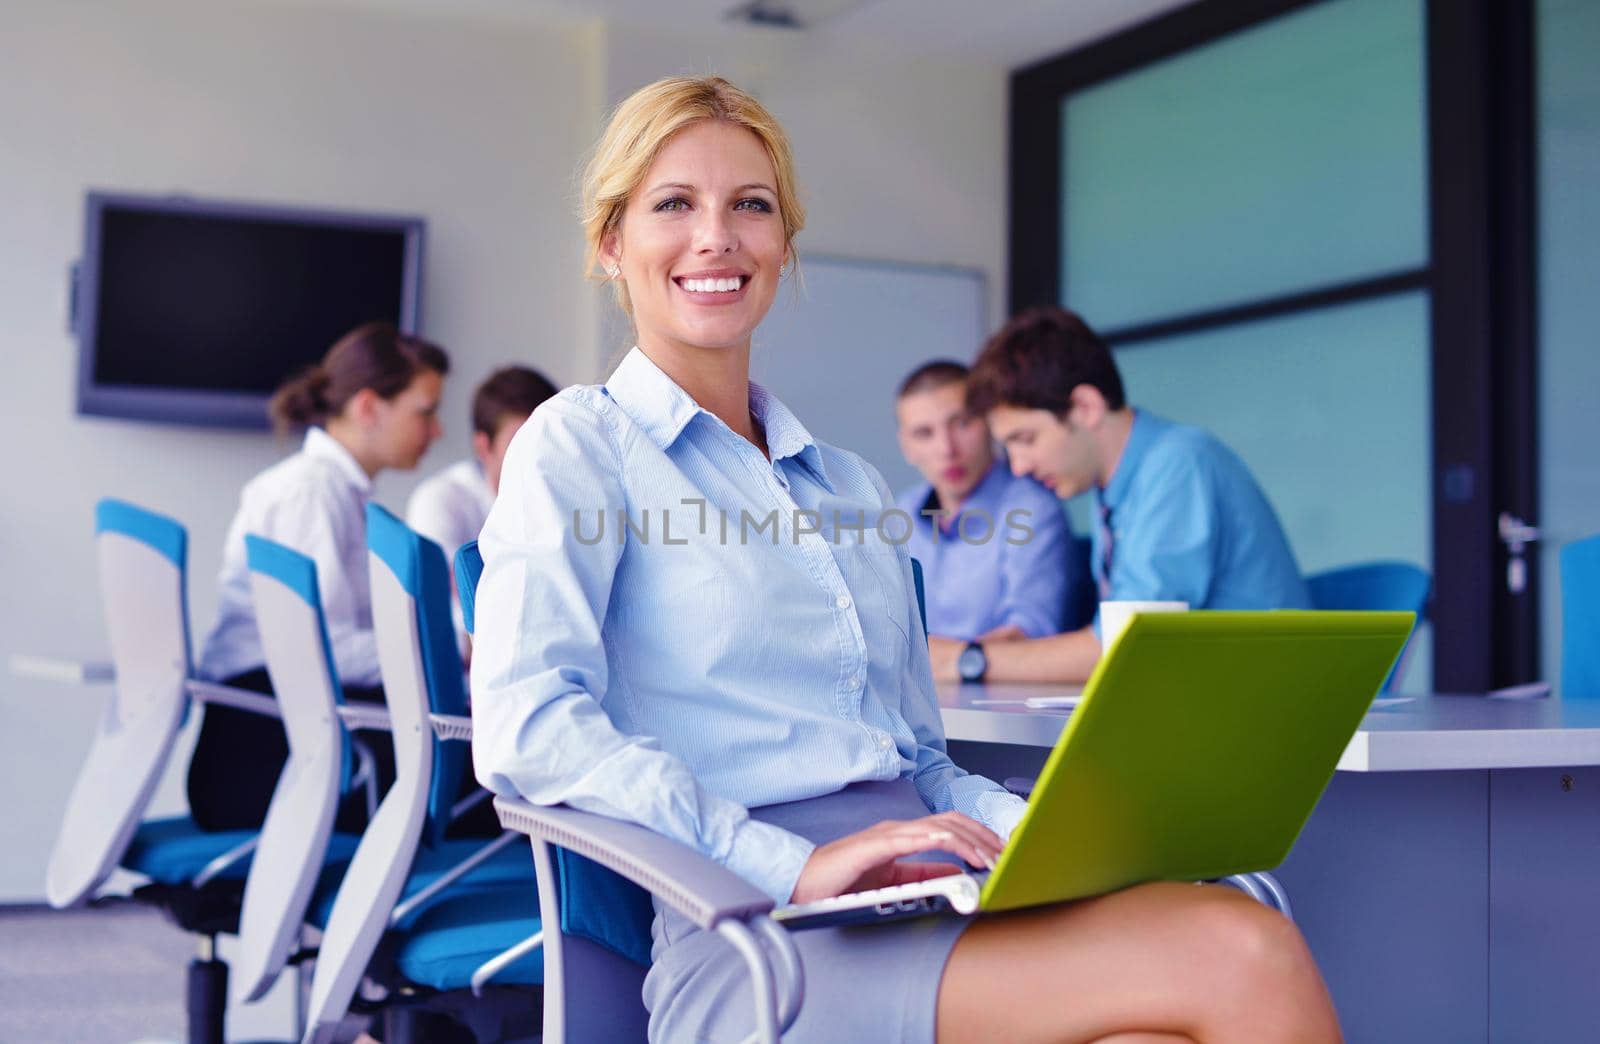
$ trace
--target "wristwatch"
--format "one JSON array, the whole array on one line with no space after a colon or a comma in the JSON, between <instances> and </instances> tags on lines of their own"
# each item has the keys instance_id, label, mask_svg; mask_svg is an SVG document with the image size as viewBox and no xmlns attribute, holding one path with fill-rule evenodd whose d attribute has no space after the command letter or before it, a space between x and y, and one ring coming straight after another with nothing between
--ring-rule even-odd
<instances>
[{"instance_id":1,"label":"wristwatch","mask_svg":"<svg viewBox=\"0 0 1600 1044\"><path fill-rule=\"evenodd\" d=\"M982 682L988 666L986 655L982 645L975 641L969 641L958 657L957 668L960 680L965 683Z\"/></svg>"}]
</instances>

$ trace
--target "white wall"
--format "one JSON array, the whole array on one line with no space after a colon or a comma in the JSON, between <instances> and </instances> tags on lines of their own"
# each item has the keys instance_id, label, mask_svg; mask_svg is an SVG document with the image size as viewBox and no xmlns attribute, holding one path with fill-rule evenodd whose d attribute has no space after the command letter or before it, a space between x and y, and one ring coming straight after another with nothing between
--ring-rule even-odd
<instances>
[{"instance_id":1,"label":"white wall","mask_svg":"<svg viewBox=\"0 0 1600 1044\"><path fill-rule=\"evenodd\" d=\"M997 66L889 56L877 47L795 33L739 27L677 35L611 27L605 35L605 104L614 105L631 91L661 76L719 73L753 93L780 119L792 139L808 224L798 239L802 268L806 251L871 259L957 265L982 269L989 274L992 318L1004 315L1007 178L1007 71ZM885 410L893 389L883 389Z\"/></svg>"},{"instance_id":2,"label":"white wall","mask_svg":"<svg viewBox=\"0 0 1600 1044\"><path fill-rule=\"evenodd\" d=\"M585 291L577 272L582 245L571 214L571 161L591 132L596 34L579 26L455 22L344 9L179 3L91 4L28 1L9 5L0 49L0 198L5 200L0 255L0 348L8 376L0 385L0 441L6 461L0 489L0 570L9 592L0 602L0 652L95 653L104 649L92 555L92 504L103 494L121 496L177 516L191 528L191 606L198 641L212 617L221 541L242 481L286 451L269 436L78 418L73 411L75 348L64 327L65 274L81 243L83 192L96 187L419 213L429 218L423 309L425 332L451 350L456 366L443 407L448 437L430 453L425 469L467 452L469 388L502 360L523 359L563 381L592 377L592 313L572 305ZM0 901L39 898L47 848L104 696L100 693L0 677L0 776L8 802L26 798L0 816ZM379 499L399 507L411 478L380 479ZM181 801L181 777L163 793L166 809Z\"/></svg>"},{"instance_id":3,"label":"white wall","mask_svg":"<svg viewBox=\"0 0 1600 1044\"><path fill-rule=\"evenodd\" d=\"M10 590L0 602L0 650L95 656L104 650L91 548L92 504L101 495L118 495L179 516L191 529L191 607L198 639L211 619L221 540L242 481L287 450L266 436L77 418L73 413L74 347L65 329L65 273L80 244L83 191L95 187L422 213L429 219L424 331L451 350L456 366L444 407L448 436L423 465L433 468L466 451L466 405L472 384L505 359L528 361L561 382L594 380L625 336L578 274L583 249L573 216L574 175L606 109L633 88L665 73L718 71L756 92L791 130L811 216L801 251L978 267L989 273L993 316L1000 317L1004 282L1006 70L995 67L887 59L874 51L766 30L733 29L683 36L528 18L476 18L444 5L427 13L348 7L157 2L107 4L11 2L0 42L0 197L6 201L0 247L0 350L9 378L0 384L0 436L6 475L0 486L0 571ZM99 693L0 676L0 785L16 805L0 817L0 901L37 901L54 828L104 697ZM412 480L380 479L379 499L399 507ZM163 790L163 811L181 809L181 772ZM864 392L863 408L888 408L889 388Z\"/></svg>"}]
</instances>

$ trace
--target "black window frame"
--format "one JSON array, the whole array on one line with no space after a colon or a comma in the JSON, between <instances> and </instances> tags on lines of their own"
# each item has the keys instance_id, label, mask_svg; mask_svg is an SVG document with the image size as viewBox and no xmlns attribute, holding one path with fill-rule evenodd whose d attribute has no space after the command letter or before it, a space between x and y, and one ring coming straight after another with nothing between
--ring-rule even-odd
<instances>
[{"instance_id":1,"label":"black window frame","mask_svg":"<svg viewBox=\"0 0 1600 1044\"><path fill-rule=\"evenodd\" d=\"M1114 347L1425 288L1430 294L1432 477L1434 691L1477 692L1538 677L1538 559L1525 556L1526 588L1513 595L1505 580L1509 556L1497 529L1501 512L1532 519L1537 509L1536 372L1536 163L1534 17L1532 0L1425 0L1429 257L1423 266L1103 331ZM1067 95L1325 0L1202 0L1099 41L1013 72L1010 95L1009 305L1012 313L1036 304L1057 303L1062 271L1062 101Z\"/></svg>"}]
</instances>

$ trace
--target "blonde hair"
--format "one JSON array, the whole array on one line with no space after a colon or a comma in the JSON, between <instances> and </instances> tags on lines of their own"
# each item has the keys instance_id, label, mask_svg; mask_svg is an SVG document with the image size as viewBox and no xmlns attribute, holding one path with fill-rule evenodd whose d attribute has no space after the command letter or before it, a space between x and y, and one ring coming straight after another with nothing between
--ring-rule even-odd
<instances>
[{"instance_id":1,"label":"blonde hair","mask_svg":"<svg viewBox=\"0 0 1600 1044\"><path fill-rule=\"evenodd\" d=\"M683 77L661 79L633 93L615 109L582 175L581 214L587 245L585 272L591 278L603 278L597 263L605 238L619 229L625 207L659 154L673 136L692 124L715 120L743 127L757 135L773 166L780 214L784 225L785 244L792 264L798 262L792 240L804 226L805 210L798 197L792 152L788 137L772 114L750 95L719 76L693 78ZM615 283L618 302L624 313L632 314L625 284L619 280Z\"/></svg>"}]
</instances>

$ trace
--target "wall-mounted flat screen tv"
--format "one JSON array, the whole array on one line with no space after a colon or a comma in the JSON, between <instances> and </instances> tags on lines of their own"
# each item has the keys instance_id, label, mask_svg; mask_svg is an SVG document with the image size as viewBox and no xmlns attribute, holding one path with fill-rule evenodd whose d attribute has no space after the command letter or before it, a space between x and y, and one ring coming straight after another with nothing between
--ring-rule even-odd
<instances>
[{"instance_id":1,"label":"wall-mounted flat screen tv","mask_svg":"<svg viewBox=\"0 0 1600 1044\"><path fill-rule=\"evenodd\" d=\"M368 320L387 320L407 332L418 331L424 221L419 217L319 210L94 191L87 195L84 251L74 275L73 322L80 348L77 409L82 414L197 425L267 428L266 400L284 379L320 358L343 333Z\"/></svg>"}]
</instances>

